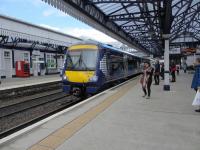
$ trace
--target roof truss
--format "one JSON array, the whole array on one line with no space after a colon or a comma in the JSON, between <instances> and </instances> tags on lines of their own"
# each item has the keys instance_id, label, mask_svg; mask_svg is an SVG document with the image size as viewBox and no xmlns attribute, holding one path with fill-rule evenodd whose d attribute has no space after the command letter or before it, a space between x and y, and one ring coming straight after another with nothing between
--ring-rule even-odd
<instances>
[{"instance_id":1,"label":"roof truss","mask_svg":"<svg viewBox=\"0 0 200 150\"><path fill-rule=\"evenodd\" d=\"M64 11L94 27L110 35L115 38L138 48L148 53L151 53L155 55L163 55L163 34L171 34L170 40L173 41L181 36L190 34L198 40L200 36L200 0L43 0ZM97 23L99 26L96 25L84 17L80 17L84 16L88 17ZM73 12L75 9L79 14ZM80 12L82 15L80 16Z\"/></svg>"}]
</instances>

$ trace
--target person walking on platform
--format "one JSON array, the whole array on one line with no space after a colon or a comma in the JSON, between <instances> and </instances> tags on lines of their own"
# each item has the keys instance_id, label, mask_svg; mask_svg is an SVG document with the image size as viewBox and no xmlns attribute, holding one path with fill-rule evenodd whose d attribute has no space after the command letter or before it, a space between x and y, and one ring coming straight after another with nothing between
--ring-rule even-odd
<instances>
[{"instance_id":1,"label":"person walking on platform","mask_svg":"<svg viewBox=\"0 0 200 150\"><path fill-rule=\"evenodd\" d=\"M192 82L191 87L192 88L197 92L197 91L200 92L200 58L197 58L196 61L195 67L195 71ZM199 101L198 107L199 105L199 109L195 110L196 112L200 112L200 103ZM197 105L196 103L195 105Z\"/></svg>"},{"instance_id":2,"label":"person walking on platform","mask_svg":"<svg viewBox=\"0 0 200 150\"><path fill-rule=\"evenodd\" d=\"M151 94L151 87L152 81L153 71L154 71L152 67L151 67L149 62L145 62L144 65L143 74L141 79L140 82L142 84L142 88L144 93L144 96L142 96L147 98L145 99L149 99Z\"/></svg>"},{"instance_id":3,"label":"person walking on platform","mask_svg":"<svg viewBox=\"0 0 200 150\"><path fill-rule=\"evenodd\" d=\"M155 85L159 85L160 79L159 80L160 72L160 65L158 60L157 59L155 66L154 77Z\"/></svg>"},{"instance_id":4,"label":"person walking on platform","mask_svg":"<svg viewBox=\"0 0 200 150\"><path fill-rule=\"evenodd\" d=\"M186 73L187 69L187 64L185 63L184 62L183 67L184 73Z\"/></svg>"},{"instance_id":5,"label":"person walking on platform","mask_svg":"<svg viewBox=\"0 0 200 150\"><path fill-rule=\"evenodd\" d=\"M177 75L179 75L179 65L176 66Z\"/></svg>"},{"instance_id":6,"label":"person walking on platform","mask_svg":"<svg viewBox=\"0 0 200 150\"><path fill-rule=\"evenodd\" d=\"M160 75L162 80L164 80L164 63L162 63L161 66L161 70Z\"/></svg>"},{"instance_id":7,"label":"person walking on platform","mask_svg":"<svg viewBox=\"0 0 200 150\"><path fill-rule=\"evenodd\" d=\"M174 62L173 61L170 68L171 76L172 74L172 78L171 82L176 82L176 76L175 71L176 73L176 66Z\"/></svg>"}]
</instances>

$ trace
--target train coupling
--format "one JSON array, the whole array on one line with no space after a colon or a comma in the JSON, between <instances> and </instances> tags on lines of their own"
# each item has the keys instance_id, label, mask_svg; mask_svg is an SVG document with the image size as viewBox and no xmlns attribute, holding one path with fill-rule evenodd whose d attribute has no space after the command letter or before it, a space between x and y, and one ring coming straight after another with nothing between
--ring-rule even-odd
<instances>
[{"instance_id":1,"label":"train coupling","mask_svg":"<svg viewBox=\"0 0 200 150\"><path fill-rule=\"evenodd\" d=\"M80 88L76 87L75 87L72 89L72 93L73 95L78 97L79 96L82 94L82 90Z\"/></svg>"}]
</instances>

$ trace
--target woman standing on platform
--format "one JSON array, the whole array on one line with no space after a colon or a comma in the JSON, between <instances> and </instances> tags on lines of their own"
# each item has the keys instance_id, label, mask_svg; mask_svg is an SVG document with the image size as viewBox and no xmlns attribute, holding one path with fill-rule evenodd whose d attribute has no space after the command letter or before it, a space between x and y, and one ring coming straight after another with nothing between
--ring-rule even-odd
<instances>
[{"instance_id":1,"label":"woman standing on platform","mask_svg":"<svg viewBox=\"0 0 200 150\"><path fill-rule=\"evenodd\" d=\"M145 62L144 65L143 74L141 79L140 82L142 84L142 88L144 93L144 96L142 97L146 97L146 99L149 99L151 94L151 87L152 81L153 71L154 71L152 67L151 67L149 62ZM146 96L147 94L147 97Z\"/></svg>"},{"instance_id":2,"label":"woman standing on platform","mask_svg":"<svg viewBox=\"0 0 200 150\"><path fill-rule=\"evenodd\" d=\"M200 92L200 58L197 58L196 61L195 67L195 71L192 82L191 88L193 88L197 93ZM199 109L195 110L196 112L200 112L200 104L200 100L197 102L195 102L195 105L198 105L199 107ZM198 99L200 99L200 98L199 96ZM194 104L194 102L192 103Z\"/></svg>"}]
</instances>

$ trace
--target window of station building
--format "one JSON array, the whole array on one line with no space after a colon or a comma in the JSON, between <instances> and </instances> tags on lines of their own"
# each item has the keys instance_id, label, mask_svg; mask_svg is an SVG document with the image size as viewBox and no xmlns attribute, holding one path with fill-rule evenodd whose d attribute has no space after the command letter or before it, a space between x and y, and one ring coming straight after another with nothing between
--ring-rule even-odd
<instances>
[{"instance_id":1,"label":"window of station building","mask_svg":"<svg viewBox=\"0 0 200 150\"><path fill-rule=\"evenodd\" d=\"M56 68L56 61L53 54L47 54L47 58L46 56L47 62L47 67L50 68Z\"/></svg>"},{"instance_id":2,"label":"window of station building","mask_svg":"<svg viewBox=\"0 0 200 150\"><path fill-rule=\"evenodd\" d=\"M8 51L4 51L4 58L10 58L10 52Z\"/></svg>"},{"instance_id":3,"label":"window of station building","mask_svg":"<svg viewBox=\"0 0 200 150\"><path fill-rule=\"evenodd\" d=\"M29 61L29 57L28 53L24 53L24 61L28 61L27 62Z\"/></svg>"}]
</instances>

